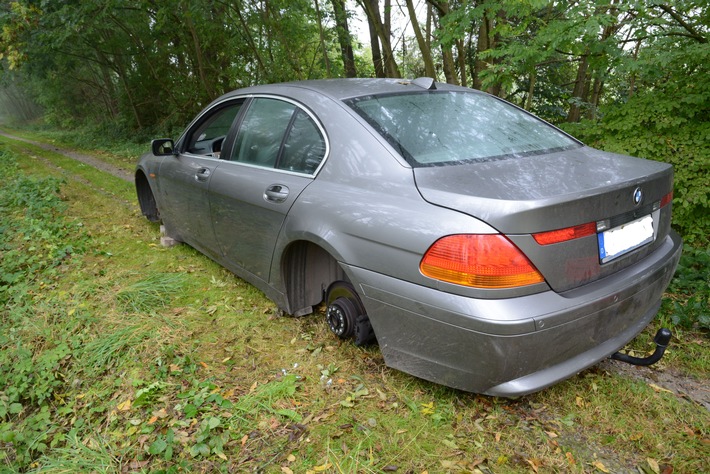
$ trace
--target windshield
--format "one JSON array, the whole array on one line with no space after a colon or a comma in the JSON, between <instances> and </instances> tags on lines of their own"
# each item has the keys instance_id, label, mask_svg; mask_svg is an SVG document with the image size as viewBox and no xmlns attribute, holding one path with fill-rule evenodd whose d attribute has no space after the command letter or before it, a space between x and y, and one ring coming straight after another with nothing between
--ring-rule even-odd
<instances>
[{"instance_id":1,"label":"windshield","mask_svg":"<svg viewBox=\"0 0 710 474\"><path fill-rule=\"evenodd\" d=\"M546 153L581 146L578 142L545 122L492 96L471 92L432 91L391 95L360 97L345 102L364 118L384 137L414 166L433 166Z\"/></svg>"}]
</instances>

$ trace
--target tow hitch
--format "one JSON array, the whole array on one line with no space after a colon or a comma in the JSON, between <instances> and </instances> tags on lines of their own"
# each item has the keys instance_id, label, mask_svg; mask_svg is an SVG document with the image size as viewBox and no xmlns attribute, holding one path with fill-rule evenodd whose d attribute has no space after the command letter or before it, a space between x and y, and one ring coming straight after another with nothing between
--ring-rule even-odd
<instances>
[{"instance_id":1,"label":"tow hitch","mask_svg":"<svg viewBox=\"0 0 710 474\"><path fill-rule=\"evenodd\" d=\"M654 338L656 346L654 353L647 357L641 358L618 352L615 353L610 356L613 359L628 363L633 365L644 366L649 366L659 361L662 357L672 336L672 334L670 330L666 328L659 329Z\"/></svg>"}]
</instances>

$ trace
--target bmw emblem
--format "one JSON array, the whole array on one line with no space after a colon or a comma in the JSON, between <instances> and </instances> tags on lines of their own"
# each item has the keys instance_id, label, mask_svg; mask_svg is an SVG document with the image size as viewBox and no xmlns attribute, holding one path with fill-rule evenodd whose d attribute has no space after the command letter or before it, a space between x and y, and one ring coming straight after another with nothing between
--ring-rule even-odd
<instances>
[{"instance_id":1,"label":"bmw emblem","mask_svg":"<svg viewBox=\"0 0 710 474\"><path fill-rule=\"evenodd\" d=\"M637 186L633 192L632 198L633 200L634 205L638 206L641 203L643 199L643 192L641 188Z\"/></svg>"}]
</instances>

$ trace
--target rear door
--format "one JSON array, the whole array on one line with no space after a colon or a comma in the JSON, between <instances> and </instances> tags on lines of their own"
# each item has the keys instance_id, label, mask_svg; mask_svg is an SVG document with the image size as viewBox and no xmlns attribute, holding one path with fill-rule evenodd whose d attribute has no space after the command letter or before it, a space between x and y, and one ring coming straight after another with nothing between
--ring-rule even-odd
<instances>
[{"instance_id":1,"label":"rear door","mask_svg":"<svg viewBox=\"0 0 710 474\"><path fill-rule=\"evenodd\" d=\"M224 162L210 183L210 206L215 235L223 258L231 264L265 281L269 281L269 271L277 237L288 211L301 193L312 181L328 150L325 133L313 115L298 104L282 98L256 97L250 100L228 156L223 156Z\"/></svg>"}]
</instances>

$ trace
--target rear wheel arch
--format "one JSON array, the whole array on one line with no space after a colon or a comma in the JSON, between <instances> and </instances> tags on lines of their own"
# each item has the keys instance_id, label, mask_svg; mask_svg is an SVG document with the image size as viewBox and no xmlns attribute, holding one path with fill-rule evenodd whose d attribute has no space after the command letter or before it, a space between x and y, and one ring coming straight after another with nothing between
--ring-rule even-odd
<instances>
[{"instance_id":1,"label":"rear wheel arch","mask_svg":"<svg viewBox=\"0 0 710 474\"><path fill-rule=\"evenodd\" d=\"M376 341L374 331L356 289L336 259L326 250L314 243L306 241L299 241L290 245L284 254L282 270L290 312L295 316L308 314L322 302L326 303L326 321L331 331L339 337L346 339L354 338L355 345L365 345Z\"/></svg>"},{"instance_id":2,"label":"rear wheel arch","mask_svg":"<svg viewBox=\"0 0 710 474\"><path fill-rule=\"evenodd\" d=\"M146 176L142 170L137 170L135 177L135 183L137 195L142 214L151 222L158 222L161 220L159 211L155 197L149 182Z\"/></svg>"},{"instance_id":3,"label":"rear wheel arch","mask_svg":"<svg viewBox=\"0 0 710 474\"><path fill-rule=\"evenodd\" d=\"M310 313L313 307L321 303L324 299L326 291L333 282L341 280L347 280L347 277L335 258L323 248L314 243L307 241L299 241L290 244L284 253L282 261L282 277L291 314L298 316Z\"/></svg>"}]
</instances>

